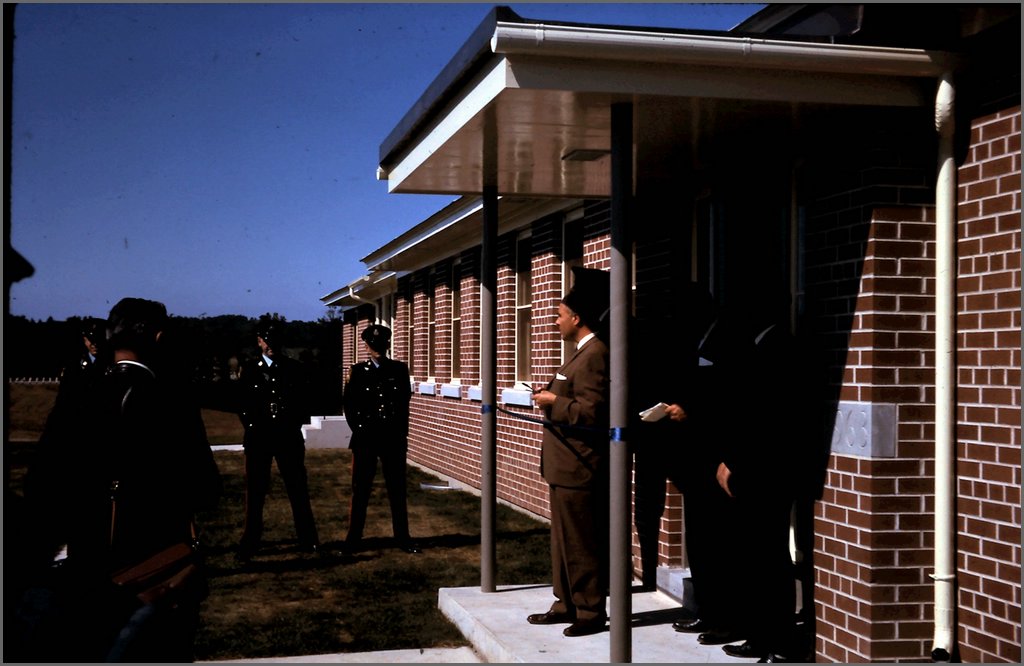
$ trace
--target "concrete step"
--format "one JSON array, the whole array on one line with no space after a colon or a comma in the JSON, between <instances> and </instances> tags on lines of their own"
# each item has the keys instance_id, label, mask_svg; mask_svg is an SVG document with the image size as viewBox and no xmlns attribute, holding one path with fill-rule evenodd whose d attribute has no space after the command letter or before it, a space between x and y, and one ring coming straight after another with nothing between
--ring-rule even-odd
<instances>
[{"instance_id":1,"label":"concrete step","mask_svg":"<svg viewBox=\"0 0 1024 666\"><path fill-rule=\"evenodd\" d=\"M348 448L352 433L345 416L312 416L310 423L301 426L306 448Z\"/></svg>"}]
</instances>

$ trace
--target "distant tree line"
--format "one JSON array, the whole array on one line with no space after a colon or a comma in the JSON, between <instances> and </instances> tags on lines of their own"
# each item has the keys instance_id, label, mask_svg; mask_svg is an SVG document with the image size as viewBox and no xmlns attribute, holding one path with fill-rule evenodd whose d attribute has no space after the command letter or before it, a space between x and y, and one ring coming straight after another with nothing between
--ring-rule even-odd
<instances>
[{"instance_id":1,"label":"distant tree line","mask_svg":"<svg viewBox=\"0 0 1024 666\"><path fill-rule=\"evenodd\" d=\"M341 340L343 321L332 313L314 322L288 321L278 315L269 313L256 319L234 314L200 318L172 316L164 340L170 366L194 388L205 406L220 408L217 396L223 393L219 389L237 378L238 368L259 355L256 339L257 324L264 319L275 319L285 332L284 353L303 362L310 375L315 403L310 413L324 415L341 414L343 375ZM7 315L4 327L4 372L7 379L30 377L59 377L65 367L77 362L83 352L82 331L88 318L73 317L63 320L36 321L20 316Z\"/></svg>"}]
</instances>

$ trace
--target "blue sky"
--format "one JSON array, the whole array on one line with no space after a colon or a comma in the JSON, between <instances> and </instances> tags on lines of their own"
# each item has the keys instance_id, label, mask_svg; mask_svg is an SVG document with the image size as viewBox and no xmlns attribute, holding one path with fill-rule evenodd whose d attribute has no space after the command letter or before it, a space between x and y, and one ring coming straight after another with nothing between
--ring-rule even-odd
<instances>
[{"instance_id":1,"label":"blue sky","mask_svg":"<svg viewBox=\"0 0 1024 666\"><path fill-rule=\"evenodd\" d=\"M387 193L387 184L374 178L382 141L495 5L487 3L284 4L20 4L16 13L12 113L12 245L36 267L35 275L11 287L10 313L35 319L102 316L124 295L163 300L172 314L183 316L278 313L290 320L315 321L327 312L319 298L364 274L360 259L447 204L453 197ZM527 3L509 5L526 18L615 24L727 30L762 7L754 4Z\"/></svg>"}]
</instances>

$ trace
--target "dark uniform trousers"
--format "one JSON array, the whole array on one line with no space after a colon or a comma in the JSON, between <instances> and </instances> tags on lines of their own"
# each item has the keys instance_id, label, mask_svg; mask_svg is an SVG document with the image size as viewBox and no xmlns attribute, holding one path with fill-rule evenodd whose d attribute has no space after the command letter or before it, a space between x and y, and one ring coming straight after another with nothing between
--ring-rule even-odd
<instances>
[{"instance_id":1,"label":"dark uniform trousers","mask_svg":"<svg viewBox=\"0 0 1024 666\"><path fill-rule=\"evenodd\" d=\"M290 502L298 543L305 548L318 543L318 535L311 507L306 468L304 463L305 449L300 433L283 431L277 434L269 433L260 437L259 443L245 444L245 459L246 494L245 503L245 528L241 543L244 548L257 548L262 536L265 500L270 488L272 465L275 459Z\"/></svg>"},{"instance_id":2,"label":"dark uniform trousers","mask_svg":"<svg viewBox=\"0 0 1024 666\"><path fill-rule=\"evenodd\" d=\"M366 515L379 459L386 487L391 513L394 538L399 541L406 541L410 539L408 522L406 478L407 439L403 434L388 436L378 435L374 442L352 449L352 497L349 515L349 527L347 541L354 542L362 538L366 520Z\"/></svg>"}]
</instances>

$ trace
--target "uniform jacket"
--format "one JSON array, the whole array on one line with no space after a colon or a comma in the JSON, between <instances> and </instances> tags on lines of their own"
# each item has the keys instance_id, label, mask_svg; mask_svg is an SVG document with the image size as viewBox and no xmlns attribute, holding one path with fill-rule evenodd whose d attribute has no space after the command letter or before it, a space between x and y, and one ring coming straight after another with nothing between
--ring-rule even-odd
<instances>
[{"instance_id":1,"label":"uniform jacket","mask_svg":"<svg viewBox=\"0 0 1024 666\"><path fill-rule=\"evenodd\" d=\"M378 367L370 360L351 365L345 393L344 410L347 421L352 431L350 447L355 448L381 442L399 442L404 445L408 435L409 423L409 407L411 396L410 374L406 363L383 356Z\"/></svg>"},{"instance_id":2,"label":"uniform jacket","mask_svg":"<svg viewBox=\"0 0 1024 666\"><path fill-rule=\"evenodd\" d=\"M269 366L263 358L245 366L240 376L241 390L241 419L245 429L244 446L271 446L302 441L301 426L308 422L310 400L307 377L301 363L285 355L277 355Z\"/></svg>"},{"instance_id":3,"label":"uniform jacket","mask_svg":"<svg viewBox=\"0 0 1024 666\"><path fill-rule=\"evenodd\" d=\"M545 410L547 418L553 425L546 425L542 441L541 473L549 485L573 488L588 488L607 480L607 466L609 409L608 405L609 385L608 369L609 355L606 345L594 336L561 367L548 385L548 389L557 396L555 402Z\"/></svg>"}]
</instances>

